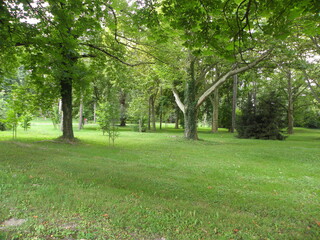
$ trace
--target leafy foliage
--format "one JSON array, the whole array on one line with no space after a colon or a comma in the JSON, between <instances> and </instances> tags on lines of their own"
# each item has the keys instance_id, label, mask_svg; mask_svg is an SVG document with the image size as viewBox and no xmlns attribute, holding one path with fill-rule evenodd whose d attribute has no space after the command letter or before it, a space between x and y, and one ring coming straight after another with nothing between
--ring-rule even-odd
<instances>
[{"instance_id":1,"label":"leafy foliage","mask_svg":"<svg viewBox=\"0 0 320 240\"><path fill-rule=\"evenodd\" d=\"M114 144L115 140L119 135L118 127L117 124L119 120L120 116L120 105L117 97L116 96L117 91L111 90L110 89L110 93L107 100L106 98L104 101L99 104L97 112L99 126L103 133L104 135L106 132L109 139L109 144L115 145Z\"/></svg>"}]
</instances>

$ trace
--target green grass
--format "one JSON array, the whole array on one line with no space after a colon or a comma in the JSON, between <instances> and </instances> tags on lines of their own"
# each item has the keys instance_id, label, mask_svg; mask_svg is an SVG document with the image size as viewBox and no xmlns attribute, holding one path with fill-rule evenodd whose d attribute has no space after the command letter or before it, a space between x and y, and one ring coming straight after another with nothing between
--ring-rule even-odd
<instances>
[{"instance_id":1,"label":"green grass","mask_svg":"<svg viewBox=\"0 0 320 240\"><path fill-rule=\"evenodd\" d=\"M183 139L183 132L169 127L155 133L139 133L131 131L130 127L122 129L114 147L108 145L107 137L101 134L94 125L88 125L82 131L75 130L75 134L82 142L75 144L66 144L50 141L61 134L45 121L33 123L32 128L26 132L20 129L18 133L18 140L12 141L10 132L0 132L0 222L12 218L22 218L28 221L22 225L3 230L0 236L4 239L62 239L66 237L72 239L255 239L320 239L320 130L295 129L296 133L285 141L272 141L239 139L223 130L216 134L211 134L208 129L201 128L199 135L203 141L188 141Z\"/></svg>"}]
</instances>

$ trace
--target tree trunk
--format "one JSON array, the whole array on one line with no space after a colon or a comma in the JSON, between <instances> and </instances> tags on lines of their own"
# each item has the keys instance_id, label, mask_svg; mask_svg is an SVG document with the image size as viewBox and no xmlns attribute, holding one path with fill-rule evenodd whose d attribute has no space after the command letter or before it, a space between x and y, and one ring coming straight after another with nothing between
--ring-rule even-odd
<instances>
[{"instance_id":1,"label":"tree trunk","mask_svg":"<svg viewBox=\"0 0 320 240\"><path fill-rule=\"evenodd\" d=\"M95 124L96 122L96 114L97 104L98 103L94 102L94 111L93 115L94 119L93 118Z\"/></svg>"},{"instance_id":2,"label":"tree trunk","mask_svg":"<svg viewBox=\"0 0 320 240\"><path fill-rule=\"evenodd\" d=\"M291 71L289 70L287 78L288 80L288 109L287 113L288 117L288 134L293 134L294 119L293 116L294 108L293 103L293 99L292 84Z\"/></svg>"},{"instance_id":3,"label":"tree trunk","mask_svg":"<svg viewBox=\"0 0 320 240\"><path fill-rule=\"evenodd\" d=\"M83 127L83 97L82 95L80 99L79 114L79 121L78 128L80 131Z\"/></svg>"},{"instance_id":4,"label":"tree trunk","mask_svg":"<svg viewBox=\"0 0 320 240\"><path fill-rule=\"evenodd\" d=\"M214 91L214 98L212 102L213 106L212 121L212 127L211 131L214 133L218 132L218 128L219 112L219 91L217 87Z\"/></svg>"},{"instance_id":5,"label":"tree trunk","mask_svg":"<svg viewBox=\"0 0 320 240\"><path fill-rule=\"evenodd\" d=\"M232 108L232 123L230 131L232 133L234 133L236 126L236 111L237 99L238 77L239 76L235 75L233 77L233 91Z\"/></svg>"},{"instance_id":6,"label":"tree trunk","mask_svg":"<svg viewBox=\"0 0 320 240\"><path fill-rule=\"evenodd\" d=\"M256 109L257 103L257 84L254 80L253 83L253 90L252 95L253 103Z\"/></svg>"},{"instance_id":7,"label":"tree trunk","mask_svg":"<svg viewBox=\"0 0 320 240\"><path fill-rule=\"evenodd\" d=\"M185 138L192 140L198 140L197 129L197 114L196 85L194 70L194 67L195 59L193 58L190 63L189 73L189 77L186 84L185 97L185 104L184 102L185 107L184 120L185 125L184 134Z\"/></svg>"},{"instance_id":8,"label":"tree trunk","mask_svg":"<svg viewBox=\"0 0 320 240\"><path fill-rule=\"evenodd\" d=\"M126 125L126 118L127 120L126 113L126 95L121 89L120 98L120 125L121 127L125 127Z\"/></svg>"},{"instance_id":9,"label":"tree trunk","mask_svg":"<svg viewBox=\"0 0 320 240\"><path fill-rule=\"evenodd\" d=\"M139 132L142 132L142 118L140 116L139 123Z\"/></svg>"},{"instance_id":10,"label":"tree trunk","mask_svg":"<svg viewBox=\"0 0 320 240\"><path fill-rule=\"evenodd\" d=\"M156 121L155 106L155 101L156 95L152 95L151 98L151 117L152 127L152 131L156 131Z\"/></svg>"},{"instance_id":11,"label":"tree trunk","mask_svg":"<svg viewBox=\"0 0 320 240\"><path fill-rule=\"evenodd\" d=\"M160 104L160 108L159 115L160 126L159 127L161 131L162 128L162 124L163 110L163 103L161 100ZM160 100L162 96L162 87L160 87Z\"/></svg>"},{"instance_id":12,"label":"tree trunk","mask_svg":"<svg viewBox=\"0 0 320 240\"><path fill-rule=\"evenodd\" d=\"M59 99L59 105L58 109L59 107L60 122L60 130L63 131L63 118L62 105L62 101L63 100Z\"/></svg>"},{"instance_id":13,"label":"tree trunk","mask_svg":"<svg viewBox=\"0 0 320 240\"><path fill-rule=\"evenodd\" d=\"M61 93L62 106L63 118L63 133L62 138L66 139L67 140L74 140L74 135L72 125L72 78L68 77L64 77L60 79Z\"/></svg>"},{"instance_id":14,"label":"tree trunk","mask_svg":"<svg viewBox=\"0 0 320 240\"><path fill-rule=\"evenodd\" d=\"M179 129L179 112L180 114L179 110L180 112L178 105L176 105L175 110L175 129Z\"/></svg>"},{"instance_id":15,"label":"tree trunk","mask_svg":"<svg viewBox=\"0 0 320 240\"><path fill-rule=\"evenodd\" d=\"M162 128L162 124L163 118L162 120L163 116L162 109L160 109L160 117L159 115L160 126L159 127L161 131Z\"/></svg>"},{"instance_id":16,"label":"tree trunk","mask_svg":"<svg viewBox=\"0 0 320 240\"><path fill-rule=\"evenodd\" d=\"M151 96L149 97L148 106L148 130L151 130Z\"/></svg>"}]
</instances>

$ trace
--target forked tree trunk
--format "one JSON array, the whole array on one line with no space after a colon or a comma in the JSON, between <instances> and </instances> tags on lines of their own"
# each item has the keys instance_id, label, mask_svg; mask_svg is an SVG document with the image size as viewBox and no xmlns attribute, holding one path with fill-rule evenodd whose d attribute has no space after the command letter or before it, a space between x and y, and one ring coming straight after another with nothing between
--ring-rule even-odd
<instances>
[{"instance_id":1,"label":"forked tree trunk","mask_svg":"<svg viewBox=\"0 0 320 240\"><path fill-rule=\"evenodd\" d=\"M176 90L173 87L173 93L176 102L179 107L184 114L185 128L185 137L188 139L198 139L197 132L197 108L200 107L203 102L222 84L227 81L228 77L232 76L250 69L258 64L266 58L267 58L272 51L272 48L266 52L262 54L259 58L243 67L233 69L222 75L218 77L217 81L210 86L206 91L202 93L196 101L197 87L194 71L195 58L190 55L190 66L188 76L189 74L186 84L184 104L182 102Z\"/></svg>"},{"instance_id":2,"label":"forked tree trunk","mask_svg":"<svg viewBox=\"0 0 320 240\"><path fill-rule=\"evenodd\" d=\"M192 59L190 65L189 74L189 78L186 84L185 96L185 100L184 105L185 105L184 120L185 125L184 134L185 138L192 140L196 140L198 139L197 130L197 107L196 92L197 94L196 88L196 84L194 70L194 65L195 61L196 60Z\"/></svg>"},{"instance_id":3,"label":"forked tree trunk","mask_svg":"<svg viewBox=\"0 0 320 240\"><path fill-rule=\"evenodd\" d=\"M236 115L237 99L237 95L238 81L238 77L239 76L235 75L233 77L233 91L232 108L232 123L230 131L232 133L234 133L236 126Z\"/></svg>"}]
</instances>

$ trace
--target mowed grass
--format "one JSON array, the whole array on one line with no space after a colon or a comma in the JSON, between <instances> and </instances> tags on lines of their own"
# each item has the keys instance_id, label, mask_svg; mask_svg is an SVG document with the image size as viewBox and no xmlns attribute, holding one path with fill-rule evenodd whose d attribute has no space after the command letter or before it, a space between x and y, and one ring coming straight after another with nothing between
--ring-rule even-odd
<instances>
[{"instance_id":1,"label":"mowed grass","mask_svg":"<svg viewBox=\"0 0 320 240\"><path fill-rule=\"evenodd\" d=\"M130 127L122 128L114 147L108 145L107 137L97 130L95 125L88 125L81 131L75 130L75 134L81 141L76 144L68 144L51 141L61 134L59 130L55 130L48 122L33 122L32 128L25 133L21 128L18 133L18 140L12 141L10 132L0 132L0 223L11 218L27 220L22 226L1 229L0 238L9 239L216 239L320 239L320 130L295 129L296 133L285 141L272 141L239 139L223 130L216 134L211 134L208 129L201 129L199 134L201 141L188 141L183 139L183 132L169 127L155 133L141 133L133 132Z\"/></svg>"}]
</instances>

